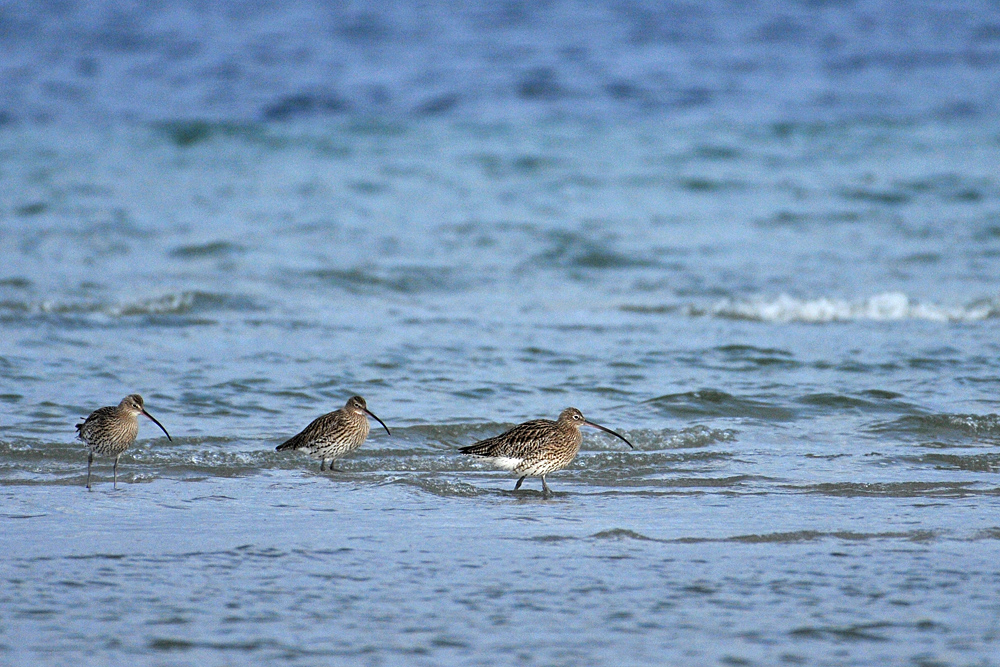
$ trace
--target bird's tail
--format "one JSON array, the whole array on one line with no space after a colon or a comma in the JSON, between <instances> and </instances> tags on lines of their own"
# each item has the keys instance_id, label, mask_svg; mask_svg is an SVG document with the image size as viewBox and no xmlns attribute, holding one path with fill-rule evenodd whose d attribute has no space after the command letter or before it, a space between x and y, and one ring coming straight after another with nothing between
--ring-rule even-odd
<instances>
[{"instance_id":1,"label":"bird's tail","mask_svg":"<svg viewBox=\"0 0 1000 667\"><path fill-rule=\"evenodd\" d=\"M473 443L472 445L466 446L459 448L459 453L483 456L488 456L490 447L492 444L489 440Z\"/></svg>"}]
</instances>

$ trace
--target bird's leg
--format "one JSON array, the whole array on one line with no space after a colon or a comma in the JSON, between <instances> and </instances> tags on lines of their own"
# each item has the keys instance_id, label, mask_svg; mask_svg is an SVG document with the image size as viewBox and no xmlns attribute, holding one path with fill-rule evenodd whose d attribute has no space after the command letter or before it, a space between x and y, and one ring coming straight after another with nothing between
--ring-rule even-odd
<instances>
[{"instance_id":1,"label":"bird's leg","mask_svg":"<svg viewBox=\"0 0 1000 667\"><path fill-rule=\"evenodd\" d=\"M331 462L328 468L330 472L344 472L340 469L334 467L334 462L335 464L336 459L331 459Z\"/></svg>"},{"instance_id":2,"label":"bird's leg","mask_svg":"<svg viewBox=\"0 0 1000 667\"><path fill-rule=\"evenodd\" d=\"M91 475L91 467L93 459L93 453L92 451L88 453L88 467L86 488L89 490L91 489L90 481Z\"/></svg>"},{"instance_id":3,"label":"bird's leg","mask_svg":"<svg viewBox=\"0 0 1000 667\"><path fill-rule=\"evenodd\" d=\"M320 467L321 472L326 470L325 469L326 461L325 457L321 459L321 469Z\"/></svg>"},{"instance_id":4,"label":"bird's leg","mask_svg":"<svg viewBox=\"0 0 1000 667\"><path fill-rule=\"evenodd\" d=\"M113 468L114 479L114 483L113 487L116 491L117 473L117 467L120 456L120 454L116 456L116 457Z\"/></svg>"},{"instance_id":5,"label":"bird's leg","mask_svg":"<svg viewBox=\"0 0 1000 667\"><path fill-rule=\"evenodd\" d=\"M541 478L543 489L543 497L550 497L553 495L546 483L545 476L542 474Z\"/></svg>"},{"instance_id":6,"label":"bird's leg","mask_svg":"<svg viewBox=\"0 0 1000 667\"><path fill-rule=\"evenodd\" d=\"M523 482L526 478L526 476L522 476L517 482L513 490L516 491L520 488Z\"/></svg>"}]
</instances>

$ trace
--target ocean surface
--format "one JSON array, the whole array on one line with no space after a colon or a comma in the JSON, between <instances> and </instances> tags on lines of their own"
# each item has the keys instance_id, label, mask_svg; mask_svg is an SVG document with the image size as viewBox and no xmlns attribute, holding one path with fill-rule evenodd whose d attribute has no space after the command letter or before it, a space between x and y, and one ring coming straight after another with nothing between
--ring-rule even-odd
<instances>
[{"instance_id":1,"label":"ocean surface","mask_svg":"<svg viewBox=\"0 0 1000 667\"><path fill-rule=\"evenodd\" d=\"M0 664L5 665L934 665L1000 666L1000 46L1000 8L989 2L574 3L389 3L376 7L300 2L170 2L137 3L0 3ZM537 478L513 493L514 477L456 453L458 448L571 406L631 439L636 449L591 428L573 465L546 478L555 496L544 500ZM274 452L277 445L357 393L387 425L329 474L301 453ZM110 459L94 459L95 489L85 491L87 453L73 425L135 392L174 439L145 419L112 484Z\"/></svg>"}]
</instances>

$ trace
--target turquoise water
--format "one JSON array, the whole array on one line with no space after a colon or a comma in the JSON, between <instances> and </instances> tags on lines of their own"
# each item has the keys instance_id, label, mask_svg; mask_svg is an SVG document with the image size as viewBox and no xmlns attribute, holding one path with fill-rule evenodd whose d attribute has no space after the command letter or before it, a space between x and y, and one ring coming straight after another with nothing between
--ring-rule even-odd
<instances>
[{"instance_id":1,"label":"turquoise water","mask_svg":"<svg viewBox=\"0 0 1000 667\"><path fill-rule=\"evenodd\" d=\"M0 662L7 664L486 664L516 660L528 664L995 664L1000 632L999 342L1000 125L980 120L785 125L649 120L627 122L562 120L485 123L443 119L364 123L348 119L283 124L13 125L0 129L0 402L0 581ZM512 494L513 478L455 454L458 448L531 418L554 418L568 405L631 439L637 450L591 430L574 465L549 477L555 498L543 501L537 479ZM357 392L388 425L330 475L304 456L275 453L274 446ZM170 443L147 421L119 468L119 488L112 491L109 460L96 459L94 492L85 493L86 453L72 430L79 417L137 391L174 438Z\"/></svg>"}]
</instances>

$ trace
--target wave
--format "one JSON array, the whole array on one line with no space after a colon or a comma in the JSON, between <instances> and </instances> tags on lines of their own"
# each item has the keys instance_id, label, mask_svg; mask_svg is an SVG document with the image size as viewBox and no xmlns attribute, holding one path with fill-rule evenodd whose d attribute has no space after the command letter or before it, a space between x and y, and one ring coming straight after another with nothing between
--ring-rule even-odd
<instances>
[{"instance_id":1,"label":"wave","mask_svg":"<svg viewBox=\"0 0 1000 667\"><path fill-rule=\"evenodd\" d=\"M713 429L703 425L699 425L692 427L686 428L663 439L663 445L670 449L706 447L713 444L725 442L733 442L736 438L736 432L732 429Z\"/></svg>"},{"instance_id":2,"label":"wave","mask_svg":"<svg viewBox=\"0 0 1000 667\"><path fill-rule=\"evenodd\" d=\"M451 268L442 266L410 266L390 268L382 270L356 267L351 269L319 269L306 272L303 277L314 280L320 284L356 294L365 294L382 292L400 294L417 294L425 292L444 292L462 287L464 278Z\"/></svg>"},{"instance_id":3,"label":"wave","mask_svg":"<svg viewBox=\"0 0 1000 667\"><path fill-rule=\"evenodd\" d=\"M137 301L112 303L97 301L64 302L48 300L34 301L23 301L9 300L0 302L0 318L11 318L55 315L59 316L88 315L101 315L112 318L143 316L200 314L210 312L259 310L259 306L248 297L197 291L183 291Z\"/></svg>"},{"instance_id":4,"label":"wave","mask_svg":"<svg viewBox=\"0 0 1000 667\"><path fill-rule=\"evenodd\" d=\"M524 538L531 541L552 542L587 539L592 540L656 542L678 544L725 543L763 544L769 543L788 544L826 540L838 540L844 542L862 542L874 540L897 540L923 542L935 539L939 535L929 530L894 531L874 532L839 531L821 531L807 530L783 532L741 534L737 535L716 537L694 537L656 538L630 529L614 528L597 532L585 538L575 536L551 534ZM997 536L986 531L974 535L972 539L997 539Z\"/></svg>"},{"instance_id":5,"label":"wave","mask_svg":"<svg viewBox=\"0 0 1000 667\"><path fill-rule=\"evenodd\" d=\"M560 230L547 233L539 242L545 247L542 251L531 259L530 264L550 268L589 270L597 270L643 268L657 267L659 263L644 256L633 256L614 250L607 242L569 231Z\"/></svg>"},{"instance_id":6,"label":"wave","mask_svg":"<svg viewBox=\"0 0 1000 667\"><path fill-rule=\"evenodd\" d=\"M678 312L691 317L705 317L775 323L821 323L855 321L897 321L916 320L936 322L974 322L1000 317L1000 299L979 299L963 305L951 306L919 301L899 292L885 292L864 299L854 300L826 297L804 299L782 294L774 298L761 297L750 299L725 299L709 306L695 305L623 305L622 311L654 314Z\"/></svg>"},{"instance_id":7,"label":"wave","mask_svg":"<svg viewBox=\"0 0 1000 667\"><path fill-rule=\"evenodd\" d=\"M186 260L223 258L241 254L246 252L246 248L239 244L219 240L196 244L182 245L170 251L170 256L177 258Z\"/></svg>"},{"instance_id":8,"label":"wave","mask_svg":"<svg viewBox=\"0 0 1000 667\"><path fill-rule=\"evenodd\" d=\"M872 540L888 540L927 541L936 538L935 532L927 530L872 532L840 531L823 531L802 530L796 531L736 535L728 537L716 538L679 538L674 541L686 543L719 542L733 542L749 544L764 544L768 543L791 544L824 540L837 540L845 542L862 542Z\"/></svg>"},{"instance_id":9,"label":"wave","mask_svg":"<svg viewBox=\"0 0 1000 667\"><path fill-rule=\"evenodd\" d=\"M471 496L509 491L508 474L460 453L457 447L503 430L500 425L441 425L405 427L394 430L394 437L367 444L338 463L340 473L320 473L319 462L301 453L276 452L274 447L284 438L176 437L171 442L162 437L142 438L122 455L118 473L124 483L149 483L161 478L188 482L214 478L235 478L295 474L357 484L400 484L438 495ZM748 480L747 476L721 477L714 473L719 463L732 459L732 453L711 446L735 440L734 432L696 427L677 433L643 432L631 435L638 449L633 452L599 436L587 435L579 458L558 476L566 483L606 489L633 486L648 475L658 480L653 484L680 491L725 485L740 489ZM19 437L0 439L0 486L80 485L86 474L87 449L80 441L52 441L45 438ZM93 473L102 482L111 471L112 459L95 457ZM670 479L660 479L664 469L673 471Z\"/></svg>"},{"instance_id":10,"label":"wave","mask_svg":"<svg viewBox=\"0 0 1000 667\"><path fill-rule=\"evenodd\" d=\"M393 428L393 438L383 437L371 441L345 459L358 470L432 471L476 468L477 459L459 455L458 448L505 431L511 425L485 423L481 424L423 425ZM141 438L122 456L136 463L167 466L187 466L210 469L217 467L297 468L310 459L304 455L277 453L274 447L287 438L287 432L272 436L244 438L213 436L176 436L170 442L161 434ZM701 450L714 444L736 441L736 431L729 429L713 429L700 425L677 431L659 431L643 430L628 432L636 447L634 452L643 454L651 460L699 460L712 453ZM58 464L76 462L86 450L82 442L19 436L0 438L0 465L16 461L27 464L46 461ZM615 457L631 453L618 439L587 429L580 454L616 465Z\"/></svg>"},{"instance_id":11,"label":"wave","mask_svg":"<svg viewBox=\"0 0 1000 667\"><path fill-rule=\"evenodd\" d=\"M843 413L847 411L854 411L859 414L892 413L911 413L920 410L915 404L901 400L903 395L883 390L874 389L860 391L855 395L843 394L831 392L811 393L800 396L794 399L796 403L818 413Z\"/></svg>"},{"instance_id":12,"label":"wave","mask_svg":"<svg viewBox=\"0 0 1000 667\"><path fill-rule=\"evenodd\" d=\"M801 485L788 485L784 488L792 493L813 494L835 497L926 498L961 498L977 496L996 496L1000 490L993 488L981 488L973 481L947 482L910 481L908 482L880 482L862 483L844 482Z\"/></svg>"},{"instance_id":13,"label":"wave","mask_svg":"<svg viewBox=\"0 0 1000 667\"><path fill-rule=\"evenodd\" d=\"M663 413L673 417L735 417L763 419L777 421L784 421L794 419L796 415L795 411L766 401L735 396L715 389L704 389L695 391L664 395L644 402L653 406Z\"/></svg>"},{"instance_id":14,"label":"wave","mask_svg":"<svg viewBox=\"0 0 1000 667\"><path fill-rule=\"evenodd\" d=\"M732 300L716 304L708 314L719 317L770 322L796 322L819 323L841 321L868 320L881 321L922 320L938 322L977 321L1000 316L1000 304L995 300L980 300L967 305L951 307L916 301L900 292L887 292L861 300L849 300L824 297L813 299L799 299L784 294L772 299L758 299L747 301Z\"/></svg>"},{"instance_id":15,"label":"wave","mask_svg":"<svg viewBox=\"0 0 1000 667\"><path fill-rule=\"evenodd\" d=\"M934 453L912 459L919 463L930 465L939 470L944 470L991 473L1000 473L1000 454L977 454L973 455L939 454Z\"/></svg>"},{"instance_id":16,"label":"wave","mask_svg":"<svg viewBox=\"0 0 1000 667\"><path fill-rule=\"evenodd\" d=\"M868 428L872 432L884 435L889 434L912 439L955 441L969 442L983 439L993 446L1000 438L1000 415L994 414L982 415L941 413L943 414L907 415L894 420L877 423Z\"/></svg>"}]
</instances>

